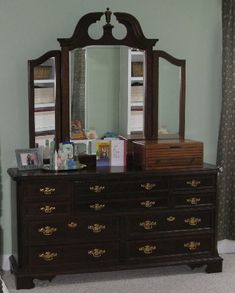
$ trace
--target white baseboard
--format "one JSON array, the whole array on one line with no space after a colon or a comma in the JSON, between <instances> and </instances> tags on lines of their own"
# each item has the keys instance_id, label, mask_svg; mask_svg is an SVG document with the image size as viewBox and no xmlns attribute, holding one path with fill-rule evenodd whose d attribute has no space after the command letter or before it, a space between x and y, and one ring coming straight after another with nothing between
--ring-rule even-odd
<instances>
[{"instance_id":1,"label":"white baseboard","mask_svg":"<svg viewBox=\"0 0 235 293\"><path fill-rule=\"evenodd\" d=\"M219 241L218 244L218 250L219 254L230 253L235 253L235 241L231 240L230 240L224 239L226 240ZM10 255L2 255L1 257L0 255L0 260L1 266L4 271L8 271L10 270L10 266L9 259Z\"/></svg>"},{"instance_id":2,"label":"white baseboard","mask_svg":"<svg viewBox=\"0 0 235 293\"><path fill-rule=\"evenodd\" d=\"M235 242L234 240L230 240L224 239L226 240L218 241L218 250L219 254L228 253L235 253Z\"/></svg>"},{"instance_id":3,"label":"white baseboard","mask_svg":"<svg viewBox=\"0 0 235 293\"><path fill-rule=\"evenodd\" d=\"M2 270L7 271L11 270L10 269L10 264L9 259L10 255L1 255L0 258L0 263Z\"/></svg>"}]
</instances>

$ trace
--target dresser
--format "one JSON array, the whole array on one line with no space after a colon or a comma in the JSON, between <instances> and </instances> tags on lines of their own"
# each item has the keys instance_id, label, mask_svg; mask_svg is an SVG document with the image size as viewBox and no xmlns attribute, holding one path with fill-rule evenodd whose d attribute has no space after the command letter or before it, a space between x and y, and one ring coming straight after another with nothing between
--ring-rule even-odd
<instances>
[{"instance_id":1,"label":"dresser","mask_svg":"<svg viewBox=\"0 0 235 293\"><path fill-rule=\"evenodd\" d=\"M205 164L202 168L160 171L126 170L122 167L102 168L91 171L87 170L55 173L40 171L20 171L13 169L8 170L12 185L12 199L13 253L10 259L12 272L15 276L17 289L34 287L33 279L52 279L55 275L73 273L118 270L159 266L180 265L187 265L193 268L205 265L206 273L222 272L222 258L217 254L216 224L216 191L217 167Z\"/></svg>"}]
</instances>

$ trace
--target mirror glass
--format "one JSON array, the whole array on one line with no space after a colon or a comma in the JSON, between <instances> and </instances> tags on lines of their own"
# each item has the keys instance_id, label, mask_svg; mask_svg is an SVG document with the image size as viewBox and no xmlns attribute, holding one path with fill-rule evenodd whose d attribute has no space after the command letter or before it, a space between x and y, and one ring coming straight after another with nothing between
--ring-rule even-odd
<instances>
[{"instance_id":1,"label":"mirror glass","mask_svg":"<svg viewBox=\"0 0 235 293\"><path fill-rule=\"evenodd\" d=\"M35 142L36 146L45 146L51 142L55 137L55 103L56 91L55 68L55 58L53 57L39 65L34 67L33 79L34 85L34 108Z\"/></svg>"},{"instance_id":2,"label":"mirror glass","mask_svg":"<svg viewBox=\"0 0 235 293\"><path fill-rule=\"evenodd\" d=\"M180 97L180 89L181 85L180 76L180 72L181 68L169 62L163 58L159 58L159 88L158 111L158 132L159 138L166 136L169 137L179 137L179 129Z\"/></svg>"},{"instance_id":3,"label":"mirror glass","mask_svg":"<svg viewBox=\"0 0 235 293\"><path fill-rule=\"evenodd\" d=\"M143 51L122 46L90 46L85 48L76 48L70 52L70 85L69 89L70 93L70 135L71 139L79 139L84 138L84 130L89 130L94 129L100 138L107 132L126 135L135 132L143 132L144 94L144 63L145 55Z\"/></svg>"}]
</instances>

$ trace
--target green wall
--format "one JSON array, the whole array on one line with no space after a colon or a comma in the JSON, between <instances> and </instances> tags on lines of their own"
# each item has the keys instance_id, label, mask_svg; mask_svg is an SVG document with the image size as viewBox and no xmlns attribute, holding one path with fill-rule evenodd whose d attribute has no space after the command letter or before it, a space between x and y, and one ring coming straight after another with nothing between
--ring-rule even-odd
<instances>
[{"instance_id":1,"label":"green wall","mask_svg":"<svg viewBox=\"0 0 235 293\"><path fill-rule=\"evenodd\" d=\"M158 48L164 50L178 58L185 58L187 62L186 121L186 137L203 141L205 146L205 161L215 163L221 99L221 55L222 51L221 28L221 0L150 0L146 1L138 0L70 0L66 1L62 0L0 0L0 99L1 103L0 112L0 129L2 176L2 211L1 224L3 228L3 254L11 254L10 182L7 172L8 168L16 165L14 150L18 148L28 147L27 60L36 58L48 50L60 48L56 38L70 37L79 19L83 14L93 11L103 11L109 6L111 10L128 12L136 16L142 26L144 34L150 38L159 38Z\"/></svg>"}]
</instances>

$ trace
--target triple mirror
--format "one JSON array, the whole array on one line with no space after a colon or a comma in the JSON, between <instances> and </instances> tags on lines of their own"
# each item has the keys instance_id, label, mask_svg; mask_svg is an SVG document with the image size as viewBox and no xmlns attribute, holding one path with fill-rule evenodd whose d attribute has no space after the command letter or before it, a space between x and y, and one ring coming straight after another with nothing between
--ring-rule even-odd
<instances>
[{"instance_id":1,"label":"triple mirror","mask_svg":"<svg viewBox=\"0 0 235 293\"><path fill-rule=\"evenodd\" d=\"M61 46L61 51L50 51L39 58L29 61L29 113L30 147L45 145L54 140L58 143L59 141L84 139L90 130L94 130L98 137L104 136L107 132L128 137L139 137L147 139L168 138L184 138L185 61L177 59L163 51L153 49L157 39L148 39L144 36L139 23L132 15L125 13L111 13L108 8L106 12L97 12L84 15L79 21L71 38L58 40ZM98 25L100 20L104 23L102 36L98 38L90 36L89 31L90 26ZM113 30L112 19L126 28L123 38L113 37Z\"/></svg>"}]
</instances>

